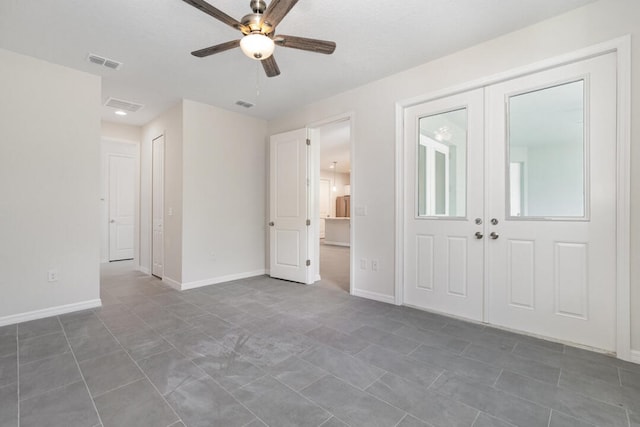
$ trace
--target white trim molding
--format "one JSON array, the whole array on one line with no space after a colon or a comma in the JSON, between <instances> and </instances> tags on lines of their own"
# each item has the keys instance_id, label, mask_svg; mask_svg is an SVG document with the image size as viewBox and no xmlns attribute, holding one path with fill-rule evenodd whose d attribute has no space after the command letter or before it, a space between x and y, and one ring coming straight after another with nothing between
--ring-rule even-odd
<instances>
[{"instance_id":1,"label":"white trim molding","mask_svg":"<svg viewBox=\"0 0 640 427\"><path fill-rule=\"evenodd\" d=\"M162 281L163 282L174 289L179 290L183 289L181 288L182 284L178 281L169 277L166 276L161 279Z\"/></svg>"},{"instance_id":2,"label":"white trim molding","mask_svg":"<svg viewBox=\"0 0 640 427\"><path fill-rule=\"evenodd\" d=\"M352 295L359 297L365 298L382 302L391 304L395 304L395 299L393 295L387 295L375 292L358 289L352 288Z\"/></svg>"},{"instance_id":3,"label":"white trim molding","mask_svg":"<svg viewBox=\"0 0 640 427\"><path fill-rule=\"evenodd\" d=\"M254 271L234 274L224 276L220 276L213 278L190 282L180 284L179 290L187 290L207 286L226 282L248 278L258 276L265 275L267 271L263 269Z\"/></svg>"},{"instance_id":4,"label":"white trim molding","mask_svg":"<svg viewBox=\"0 0 640 427\"><path fill-rule=\"evenodd\" d=\"M13 324L34 320L65 314L73 312L101 307L102 305L100 298L81 302L51 307L44 309L0 317L0 327Z\"/></svg>"},{"instance_id":5,"label":"white trim molding","mask_svg":"<svg viewBox=\"0 0 640 427\"><path fill-rule=\"evenodd\" d=\"M395 223L396 239L395 257L396 267L394 304L404 305L403 289L404 251L404 141L403 126L405 108L460 93L489 86L549 69L610 53L615 52L617 60L617 174L616 287L616 357L625 360L633 360L640 364L640 350L631 351L630 272L630 197L631 98L631 36L627 35L612 40L544 60L528 65L409 99L396 102L396 190Z\"/></svg>"}]
</instances>

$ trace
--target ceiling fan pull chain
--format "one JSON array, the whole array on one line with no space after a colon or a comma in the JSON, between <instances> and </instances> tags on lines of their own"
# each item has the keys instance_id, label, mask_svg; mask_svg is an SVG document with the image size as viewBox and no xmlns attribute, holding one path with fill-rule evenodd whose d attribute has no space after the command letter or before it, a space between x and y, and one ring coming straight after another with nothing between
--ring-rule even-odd
<instances>
[{"instance_id":1,"label":"ceiling fan pull chain","mask_svg":"<svg viewBox=\"0 0 640 427\"><path fill-rule=\"evenodd\" d=\"M260 61L255 61L256 63L256 96L259 97L260 95Z\"/></svg>"}]
</instances>

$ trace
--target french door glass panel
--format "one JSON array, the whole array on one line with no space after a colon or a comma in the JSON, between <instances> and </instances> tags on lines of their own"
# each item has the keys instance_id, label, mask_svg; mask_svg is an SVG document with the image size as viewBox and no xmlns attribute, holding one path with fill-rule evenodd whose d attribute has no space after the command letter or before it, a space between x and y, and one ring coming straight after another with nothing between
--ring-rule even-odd
<instances>
[{"instance_id":1,"label":"french door glass panel","mask_svg":"<svg viewBox=\"0 0 640 427\"><path fill-rule=\"evenodd\" d=\"M576 81L508 96L508 155L507 162L510 166L508 183L509 187L508 211L510 217L529 218L583 218L585 214L585 136L584 125L585 85L583 79Z\"/></svg>"},{"instance_id":2,"label":"french door glass panel","mask_svg":"<svg viewBox=\"0 0 640 427\"><path fill-rule=\"evenodd\" d=\"M452 110L419 118L418 157L418 173L417 177L418 201L418 216L422 217L435 216L466 217L466 172L467 138L467 108Z\"/></svg>"}]
</instances>

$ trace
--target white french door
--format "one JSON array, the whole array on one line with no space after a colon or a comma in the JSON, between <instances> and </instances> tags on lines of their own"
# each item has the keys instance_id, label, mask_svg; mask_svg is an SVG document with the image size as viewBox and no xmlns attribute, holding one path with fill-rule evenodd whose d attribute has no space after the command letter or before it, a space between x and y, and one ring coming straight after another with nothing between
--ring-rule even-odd
<instances>
[{"instance_id":1,"label":"white french door","mask_svg":"<svg viewBox=\"0 0 640 427\"><path fill-rule=\"evenodd\" d=\"M407 304L480 321L483 315L483 256L482 225L476 223L483 218L483 99L483 89L473 91L440 99L408 108L405 112L405 229L404 299Z\"/></svg>"},{"instance_id":2,"label":"white french door","mask_svg":"<svg viewBox=\"0 0 640 427\"><path fill-rule=\"evenodd\" d=\"M493 324L538 335L615 352L616 339L616 56L611 53L418 105L405 110L404 171L404 300L406 304Z\"/></svg>"},{"instance_id":3,"label":"white french door","mask_svg":"<svg viewBox=\"0 0 640 427\"><path fill-rule=\"evenodd\" d=\"M270 217L269 221L270 239L270 276L276 278L308 284L313 283L312 270L310 266L310 238L309 185L310 181L309 170L309 152L306 128L270 136Z\"/></svg>"},{"instance_id":4,"label":"white french door","mask_svg":"<svg viewBox=\"0 0 640 427\"><path fill-rule=\"evenodd\" d=\"M493 324L615 352L616 339L616 59L613 53L487 87L488 131L487 151L488 213L494 223L487 225L497 238L488 242L488 321ZM512 164L518 164L521 171L510 170Z\"/></svg>"}]
</instances>

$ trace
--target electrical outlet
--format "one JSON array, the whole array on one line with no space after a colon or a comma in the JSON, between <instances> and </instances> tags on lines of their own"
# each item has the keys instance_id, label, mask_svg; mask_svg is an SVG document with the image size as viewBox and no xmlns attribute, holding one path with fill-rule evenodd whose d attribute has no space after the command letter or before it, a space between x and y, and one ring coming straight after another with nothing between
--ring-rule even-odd
<instances>
[{"instance_id":1,"label":"electrical outlet","mask_svg":"<svg viewBox=\"0 0 640 427\"><path fill-rule=\"evenodd\" d=\"M366 270L367 268L367 260L365 259L360 259L360 269L362 270Z\"/></svg>"},{"instance_id":2,"label":"electrical outlet","mask_svg":"<svg viewBox=\"0 0 640 427\"><path fill-rule=\"evenodd\" d=\"M371 267L372 271L378 271L378 269L379 265L378 260L372 260L371 263Z\"/></svg>"},{"instance_id":3,"label":"electrical outlet","mask_svg":"<svg viewBox=\"0 0 640 427\"><path fill-rule=\"evenodd\" d=\"M49 270L48 271L48 282L56 282L58 279L58 273L56 269L51 269Z\"/></svg>"}]
</instances>

